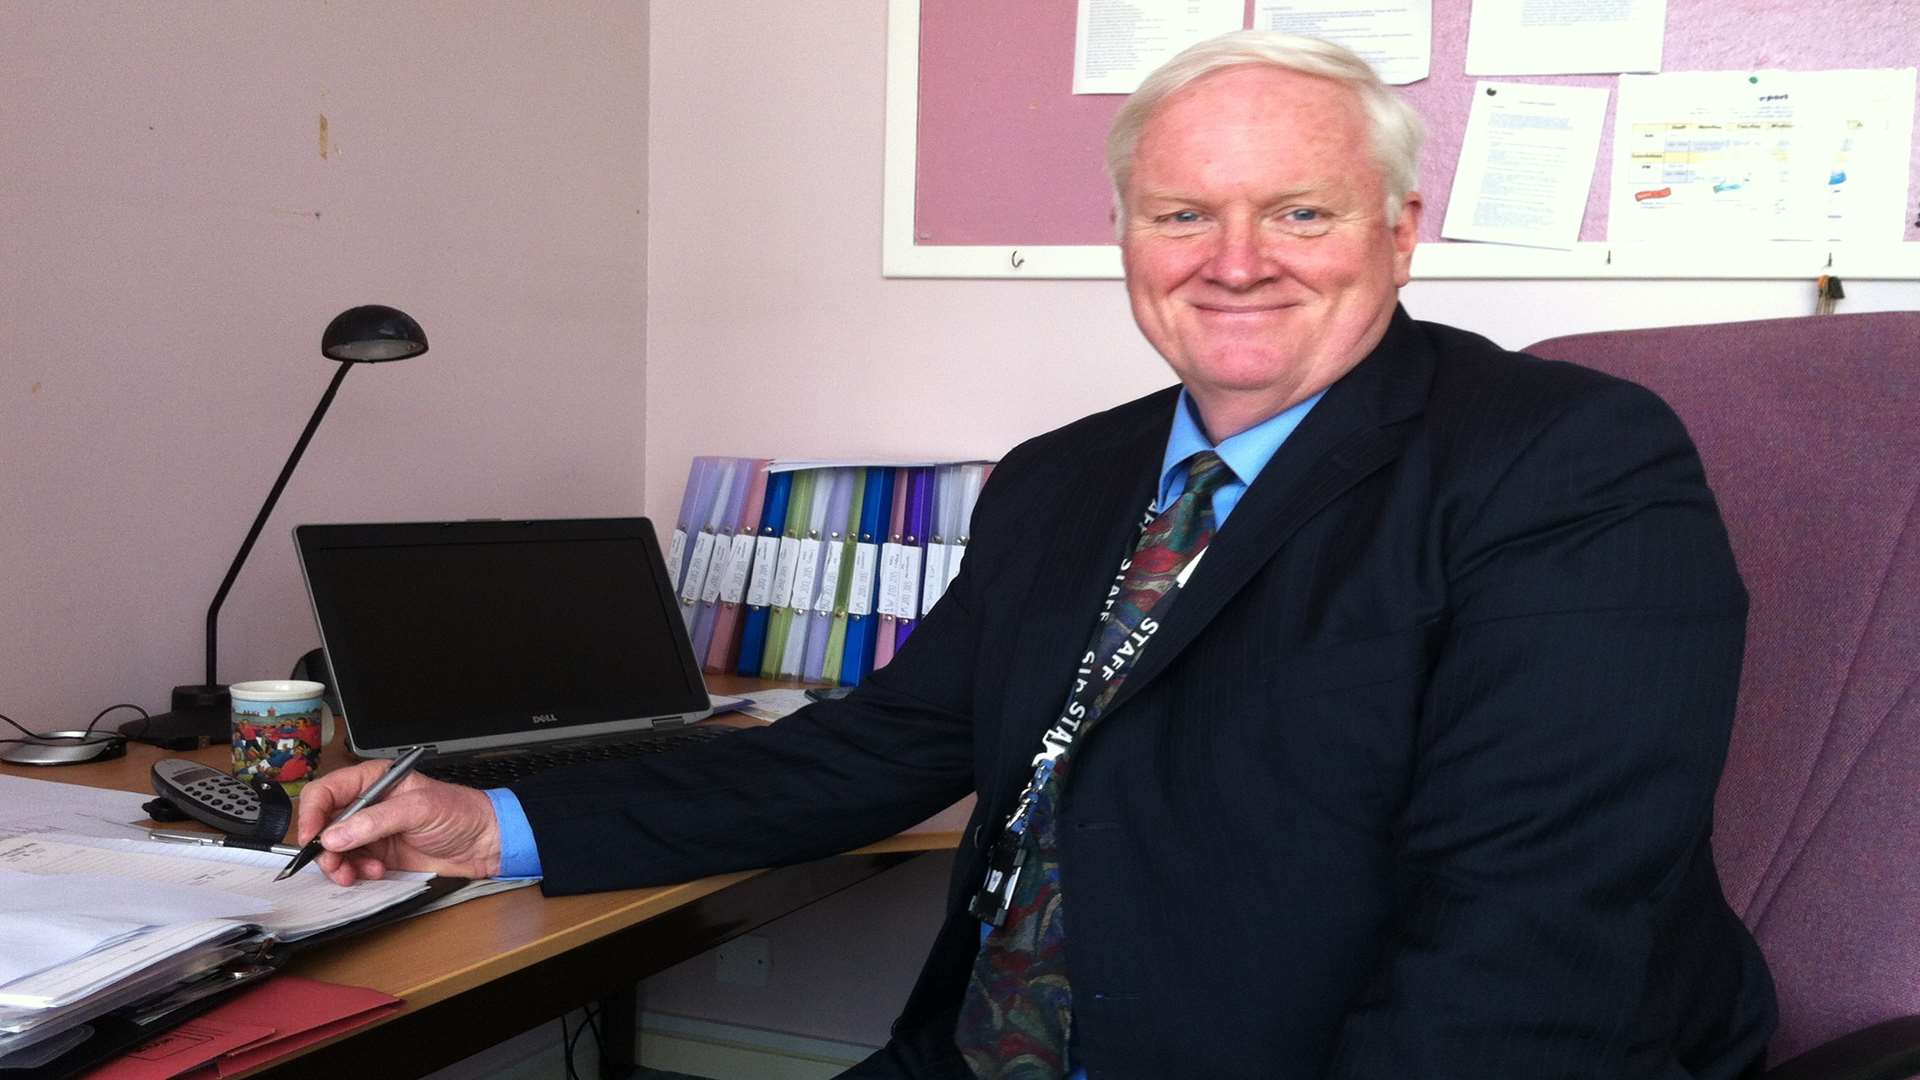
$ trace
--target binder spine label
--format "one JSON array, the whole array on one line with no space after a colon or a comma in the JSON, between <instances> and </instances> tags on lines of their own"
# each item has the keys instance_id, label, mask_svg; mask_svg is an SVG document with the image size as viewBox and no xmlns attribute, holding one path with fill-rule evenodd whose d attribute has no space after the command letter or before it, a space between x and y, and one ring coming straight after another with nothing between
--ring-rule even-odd
<instances>
[{"instance_id":1,"label":"binder spine label","mask_svg":"<svg viewBox=\"0 0 1920 1080\"><path fill-rule=\"evenodd\" d=\"M781 538L771 535L756 537L750 584L747 591L746 602L754 607L766 607L773 603L776 563L780 560Z\"/></svg>"},{"instance_id":2,"label":"binder spine label","mask_svg":"<svg viewBox=\"0 0 1920 1080\"><path fill-rule=\"evenodd\" d=\"M720 597L727 578L730 574L733 551L732 537L720 533L715 538L711 562L700 592L700 601L707 604L716 603Z\"/></svg>"},{"instance_id":3,"label":"binder spine label","mask_svg":"<svg viewBox=\"0 0 1920 1080\"><path fill-rule=\"evenodd\" d=\"M681 583L680 596L684 602L691 603L699 599L701 590L704 586L713 550L715 538L714 534L703 529L694 540L692 555Z\"/></svg>"},{"instance_id":4,"label":"binder spine label","mask_svg":"<svg viewBox=\"0 0 1920 1080\"><path fill-rule=\"evenodd\" d=\"M881 546L879 567L880 581L878 609L883 615L901 616L901 596L905 565L904 546L895 542L889 542Z\"/></svg>"},{"instance_id":5,"label":"binder spine label","mask_svg":"<svg viewBox=\"0 0 1920 1080\"><path fill-rule=\"evenodd\" d=\"M930 541L926 547L921 594L921 612L929 612L946 589L946 544Z\"/></svg>"},{"instance_id":6,"label":"binder spine label","mask_svg":"<svg viewBox=\"0 0 1920 1080\"><path fill-rule=\"evenodd\" d=\"M666 560L666 565L671 589L678 591L686 549L687 532L682 528L676 528L672 534L669 551Z\"/></svg>"},{"instance_id":7,"label":"binder spine label","mask_svg":"<svg viewBox=\"0 0 1920 1080\"><path fill-rule=\"evenodd\" d=\"M799 554L793 584L790 606L796 611L807 610L816 596L820 559L821 541L812 537L799 540Z\"/></svg>"},{"instance_id":8,"label":"binder spine label","mask_svg":"<svg viewBox=\"0 0 1920 1080\"><path fill-rule=\"evenodd\" d=\"M923 549L917 546L904 546L902 553L902 568L901 585L898 595L899 609L897 613L899 618L911 620L919 617L920 609L918 604L923 561Z\"/></svg>"},{"instance_id":9,"label":"binder spine label","mask_svg":"<svg viewBox=\"0 0 1920 1080\"><path fill-rule=\"evenodd\" d=\"M779 543L778 560L772 593L769 600L770 605L778 607L791 607L791 595L797 574L801 551L801 541L794 537L782 537Z\"/></svg>"},{"instance_id":10,"label":"binder spine label","mask_svg":"<svg viewBox=\"0 0 1920 1080\"><path fill-rule=\"evenodd\" d=\"M832 614L836 606L836 597L844 556L845 544L838 540L830 540L825 543L825 559L819 580L818 595L813 609L821 614Z\"/></svg>"},{"instance_id":11,"label":"binder spine label","mask_svg":"<svg viewBox=\"0 0 1920 1080\"><path fill-rule=\"evenodd\" d=\"M755 552L755 537L750 533L742 533L734 536L730 555L727 564L727 571L721 592L721 600L726 603L735 604L740 603L745 595L749 572Z\"/></svg>"},{"instance_id":12,"label":"binder spine label","mask_svg":"<svg viewBox=\"0 0 1920 1080\"><path fill-rule=\"evenodd\" d=\"M967 549L964 540L948 547L946 573L948 588L958 576Z\"/></svg>"},{"instance_id":13,"label":"binder spine label","mask_svg":"<svg viewBox=\"0 0 1920 1080\"><path fill-rule=\"evenodd\" d=\"M858 616L864 616L873 612L873 601L878 555L877 545L868 542L856 545L851 588L848 599L848 614Z\"/></svg>"}]
</instances>

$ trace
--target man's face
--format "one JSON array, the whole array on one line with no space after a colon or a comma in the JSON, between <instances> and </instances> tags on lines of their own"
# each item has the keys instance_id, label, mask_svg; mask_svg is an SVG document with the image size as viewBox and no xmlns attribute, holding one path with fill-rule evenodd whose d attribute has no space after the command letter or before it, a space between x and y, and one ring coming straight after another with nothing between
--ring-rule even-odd
<instances>
[{"instance_id":1,"label":"man's face","mask_svg":"<svg viewBox=\"0 0 1920 1080\"><path fill-rule=\"evenodd\" d=\"M1417 232L1420 197L1409 194L1396 225L1387 222L1384 184L1372 155L1364 112L1353 92L1330 80L1269 67L1242 66L1215 72L1171 95L1150 117L1139 138L1125 198L1122 253L1136 323L1185 384L1212 439L1219 440L1246 429L1328 386L1360 361L1382 337L1405 282Z\"/></svg>"}]
</instances>

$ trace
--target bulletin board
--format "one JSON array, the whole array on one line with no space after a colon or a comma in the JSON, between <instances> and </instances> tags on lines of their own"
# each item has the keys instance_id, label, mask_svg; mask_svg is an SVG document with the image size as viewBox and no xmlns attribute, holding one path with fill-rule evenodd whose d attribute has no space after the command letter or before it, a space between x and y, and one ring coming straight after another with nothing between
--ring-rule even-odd
<instances>
[{"instance_id":1,"label":"bulletin board","mask_svg":"<svg viewBox=\"0 0 1920 1080\"><path fill-rule=\"evenodd\" d=\"M890 0L887 106L884 271L890 277L1119 278L1110 189L1103 166L1105 131L1124 97L1071 94L1076 10L1075 0ZM1863 278L1920 279L1920 130L1913 141L1903 243L1853 244L1784 241L1690 246L1607 243L1606 221L1612 164L1613 100L1610 104L1578 246L1569 252L1440 240L1440 233L1476 78L1463 74L1470 0L1434 0L1431 69L1428 79L1396 88L1427 122L1418 186L1426 203L1413 271L1416 278L1808 278L1824 273ZM1862 0L1825 10L1783 0L1669 0L1662 71L1873 68L1908 67L1920 62L1920 5L1913 0ZM1490 80L1616 88L1614 75L1482 77Z\"/></svg>"}]
</instances>

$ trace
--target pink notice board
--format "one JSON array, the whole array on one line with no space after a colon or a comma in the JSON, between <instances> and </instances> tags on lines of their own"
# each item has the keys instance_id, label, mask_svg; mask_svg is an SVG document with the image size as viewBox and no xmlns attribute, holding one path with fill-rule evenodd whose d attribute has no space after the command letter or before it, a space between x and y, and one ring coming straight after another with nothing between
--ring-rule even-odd
<instances>
[{"instance_id":1,"label":"pink notice board","mask_svg":"<svg viewBox=\"0 0 1920 1080\"><path fill-rule=\"evenodd\" d=\"M1116 95L1076 96L1070 93L1076 12L1075 0L919 0L918 99L914 163L913 244L933 246L1105 245L1113 243L1110 193L1102 164L1105 130L1123 98ZM1669 0L1664 71L1906 67L1920 63L1920 1L1858 0L1834 8L1775 0ZM1400 89L1426 120L1428 134L1419 177L1425 205L1422 241L1437 242L1476 79L1463 74L1470 0L1434 0L1431 77ZM1580 239L1605 240L1612 141L1611 101ZM1920 141L1916 134L1904 237L1920 241ZM1526 76L1493 80L1615 87L1613 76Z\"/></svg>"}]
</instances>

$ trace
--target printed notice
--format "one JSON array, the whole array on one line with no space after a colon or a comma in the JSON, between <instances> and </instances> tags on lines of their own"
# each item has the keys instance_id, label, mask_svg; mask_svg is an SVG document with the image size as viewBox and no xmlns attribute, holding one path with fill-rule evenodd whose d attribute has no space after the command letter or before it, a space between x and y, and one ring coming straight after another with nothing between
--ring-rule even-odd
<instances>
[{"instance_id":1,"label":"printed notice","mask_svg":"<svg viewBox=\"0 0 1920 1080\"><path fill-rule=\"evenodd\" d=\"M1667 0L1472 0L1465 72L1470 75L1532 75L1661 71Z\"/></svg>"},{"instance_id":2,"label":"printed notice","mask_svg":"<svg viewBox=\"0 0 1920 1080\"><path fill-rule=\"evenodd\" d=\"M1357 5L1348 0L1255 0L1253 27L1319 38L1342 45L1365 59L1385 83L1403 85L1427 78L1430 71L1432 28L1432 0L1387 0L1371 5Z\"/></svg>"},{"instance_id":3,"label":"printed notice","mask_svg":"<svg viewBox=\"0 0 1920 1080\"><path fill-rule=\"evenodd\" d=\"M1144 77L1179 51L1204 39L1243 28L1244 6L1242 0L1078 0L1073 89L1074 94L1127 94L1135 90Z\"/></svg>"},{"instance_id":4,"label":"printed notice","mask_svg":"<svg viewBox=\"0 0 1920 1080\"><path fill-rule=\"evenodd\" d=\"M1441 235L1445 238L1571 249L1577 240L1597 155L1608 96L1606 88L1479 82L1476 88Z\"/></svg>"},{"instance_id":5,"label":"printed notice","mask_svg":"<svg viewBox=\"0 0 1920 1080\"><path fill-rule=\"evenodd\" d=\"M1690 240L1733 242L1792 240L1898 241L1903 235L1916 80L1914 68L1880 70L1703 72L1621 78L1617 105L1608 239L1620 242Z\"/></svg>"}]
</instances>

